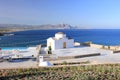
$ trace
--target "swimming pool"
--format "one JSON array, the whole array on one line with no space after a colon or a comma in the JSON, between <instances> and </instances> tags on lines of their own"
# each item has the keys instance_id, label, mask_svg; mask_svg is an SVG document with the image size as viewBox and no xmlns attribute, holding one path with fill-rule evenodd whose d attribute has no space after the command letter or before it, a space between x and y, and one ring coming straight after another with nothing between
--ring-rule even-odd
<instances>
[{"instance_id":1,"label":"swimming pool","mask_svg":"<svg viewBox=\"0 0 120 80\"><path fill-rule=\"evenodd\" d=\"M3 47L0 49L5 50L25 50L29 47Z\"/></svg>"}]
</instances>

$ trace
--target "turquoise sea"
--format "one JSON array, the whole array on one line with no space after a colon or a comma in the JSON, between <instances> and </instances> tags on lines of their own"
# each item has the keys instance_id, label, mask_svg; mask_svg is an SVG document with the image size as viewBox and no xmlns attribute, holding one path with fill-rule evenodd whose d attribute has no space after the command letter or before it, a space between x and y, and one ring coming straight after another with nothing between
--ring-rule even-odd
<instances>
[{"instance_id":1,"label":"turquoise sea","mask_svg":"<svg viewBox=\"0 0 120 80\"><path fill-rule=\"evenodd\" d=\"M76 41L79 42L83 42L92 41L93 43L107 45L120 45L120 29L78 29L74 30L34 30L26 31L16 32L12 33L15 35L9 36L1 36L0 39L0 47L24 47L35 46L39 44L46 44L46 39L50 37L53 37L55 33L60 32L65 32L63 33L67 34L67 36L72 38Z\"/></svg>"}]
</instances>

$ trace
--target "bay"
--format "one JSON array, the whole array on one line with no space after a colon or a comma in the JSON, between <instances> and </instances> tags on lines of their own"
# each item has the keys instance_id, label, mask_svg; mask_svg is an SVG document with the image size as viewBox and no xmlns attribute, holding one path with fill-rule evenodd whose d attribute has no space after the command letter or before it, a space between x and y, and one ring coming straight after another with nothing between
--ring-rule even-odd
<instances>
[{"instance_id":1,"label":"bay","mask_svg":"<svg viewBox=\"0 0 120 80\"><path fill-rule=\"evenodd\" d=\"M1 36L0 39L0 47L24 47L35 46L41 44L46 44L46 39L50 37L54 37L55 33L60 32L62 32L66 34L68 38L69 37L73 38L76 42L86 42L91 41L96 44L109 45L120 45L120 29L73 29L75 30L69 29L71 30L36 30L24 31L16 32L12 33L15 35L9 36Z\"/></svg>"}]
</instances>

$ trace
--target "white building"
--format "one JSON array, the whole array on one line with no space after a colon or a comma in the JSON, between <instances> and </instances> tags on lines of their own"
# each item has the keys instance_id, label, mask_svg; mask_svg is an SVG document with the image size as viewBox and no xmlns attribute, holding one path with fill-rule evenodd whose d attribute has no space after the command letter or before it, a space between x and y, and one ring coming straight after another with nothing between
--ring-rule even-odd
<instances>
[{"instance_id":1,"label":"white building","mask_svg":"<svg viewBox=\"0 0 120 80\"><path fill-rule=\"evenodd\" d=\"M47 39L47 47L48 49L50 45L51 47L52 50L58 49L69 48L75 47L74 46L74 39L72 39L65 36L67 35L61 32L59 32L55 34L55 37L51 37Z\"/></svg>"}]
</instances>

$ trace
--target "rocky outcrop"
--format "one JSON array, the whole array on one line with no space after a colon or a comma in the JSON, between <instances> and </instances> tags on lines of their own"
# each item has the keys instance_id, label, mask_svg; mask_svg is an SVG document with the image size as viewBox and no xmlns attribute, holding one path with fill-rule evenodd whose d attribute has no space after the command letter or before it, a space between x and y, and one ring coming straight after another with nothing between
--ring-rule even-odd
<instances>
[{"instance_id":1,"label":"rocky outcrop","mask_svg":"<svg viewBox=\"0 0 120 80\"><path fill-rule=\"evenodd\" d=\"M1 33L0 32L0 36L3 36L5 34Z\"/></svg>"}]
</instances>

